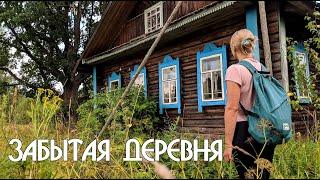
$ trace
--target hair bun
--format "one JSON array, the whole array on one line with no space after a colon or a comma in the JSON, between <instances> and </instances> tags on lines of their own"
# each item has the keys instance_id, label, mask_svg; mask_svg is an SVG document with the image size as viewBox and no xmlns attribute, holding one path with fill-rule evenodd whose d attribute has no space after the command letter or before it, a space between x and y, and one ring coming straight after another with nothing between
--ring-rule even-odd
<instances>
[{"instance_id":1,"label":"hair bun","mask_svg":"<svg viewBox=\"0 0 320 180\"><path fill-rule=\"evenodd\" d=\"M248 38L244 38L241 43L242 46L244 47L248 47L252 46L252 39Z\"/></svg>"},{"instance_id":2,"label":"hair bun","mask_svg":"<svg viewBox=\"0 0 320 180\"><path fill-rule=\"evenodd\" d=\"M241 42L241 48L244 54L246 54L251 53L253 49L254 39L250 38L244 38Z\"/></svg>"}]
</instances>

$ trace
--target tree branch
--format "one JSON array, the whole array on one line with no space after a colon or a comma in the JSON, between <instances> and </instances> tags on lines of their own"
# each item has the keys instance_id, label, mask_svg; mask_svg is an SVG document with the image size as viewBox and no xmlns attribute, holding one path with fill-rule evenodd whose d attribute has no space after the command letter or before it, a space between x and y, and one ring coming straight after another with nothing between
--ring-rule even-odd
<instances>
[{"instance_id":1,"label":"tree branch","mask_svg":"<svg viewBox=\"0 0 320 180\"><path fill-rule=\"evenodd\" d=\"M33 89L37 89L39 87L35 86L34 85L24 81L24 80L21 79L16 75L9 69L4 67L0 67L0 70L7 72L7 73L21 84L22 84L28 87Z\"/></svg>"},{"instance_id":2,"label":"tree branch","mask_svg":"<svg viewBox=\"0 0 320 180\"><path fill-rule=\"evenodd\" d=\"M5 25L10 29L10 30L24 50L24 51L29 57L35 61L39 61L31 52L29 49L22 41L19 37L17 33L14 29L15 28L13 28L8 24Z\"/></svg>"},{"instance_id":3,"label":"tree branch","mask_svg":"<svg viewBox=\"0 0 320 180\"><path fill-rule=\"evenodd\" d=\"M75 17L74 32L75 37L74 44L74 54L77 54L78 48L79 50L80 42L80 26L82 11L81 6L81 4L82 6L81 1L78 1L77 13Z\"/></svg>"},{"instance_id":4,"label":"tree branch","mask_svg":"<svg viewBox=\"0 0 320 180\"><path fill-rule=\"evenodd\" d=\"M22 41L19 37L17 32L8 24L5 25L10 29L10 30L18 42L22 47L24 52L37 64L40 70L41 71L42 71L41 75L42 75L44 80L47 80L47 77L45 77L45 73L43 72L43 68L44 69L49 72L53 75L59 79L63 79L62 74L63 76L63 74L56 70L52 70L51 68L44 65L43 62L34 56L29 49ZM16 48L18 49L17 46Z\"/></svg>"}]
</instances>

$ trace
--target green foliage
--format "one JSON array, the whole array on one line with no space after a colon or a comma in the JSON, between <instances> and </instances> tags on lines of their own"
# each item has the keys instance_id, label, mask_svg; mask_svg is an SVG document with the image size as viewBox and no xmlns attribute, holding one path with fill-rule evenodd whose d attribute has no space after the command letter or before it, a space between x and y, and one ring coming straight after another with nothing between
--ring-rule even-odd
<instances>
[{"instance_id":1,"label":"green foliage","mask_svg":"<svg viewBox=\"0 0 320 180\"><path fill-rule=\"evenodd\" d=\"M17 101L18 102L15 107L15 108L12 113L12 121L19 124L27 124L31 122L31 118L32 117L28 116L28 111L32 110L31 109L30 103L32 102L32 98L29 98L22 95L18 94Z\"/></svg>"},{"instance_id":2,"label":"green foliage","mask_svg":"<svg viewBox=\"0 0 320 180\"><path fill-rule=\"evenodd\" d=\"M8 73L16 82L18 82L27 93L34 96L38 88L50 89L56 91L56 86L58 82L63 84L64 104L65 115L70 117L73 120L78 103L78 92L80 84L88 81L90 74L78 70L80 55L93 32L99 16L101 16L107 1L8 1L0 1L0 71ZM70 105L71 111L67 114L68 108ZM14 73L18 66L20 71ZM57 94L62 92L55 92Z\"/></svg>"},{"instance_id":3,"label":"green foliage","mask_svg":"<svg viewBox=\"0 0 320 180\"><path fill-rule=\"evenodd\" d=\"M26 112L30 110L30 104L32 100L32 99L19 94L17 88L16 88L12 91L8 91L4 94L3 94L1 98L2 98L1 111L2 115L6 121L6 122L10 122L20 124L26 124L31 122L31 119Z\"/></svg>"},{"instance_id":4,"label":"green foliage","mask_svg":"<svg viewBox=\"0 0 320 180\"><path fill-rule=\"evenodd\" d=\"M298 179L302 179L319 178L320 174L320 141L315 142L309 137L302 139L299 132L296 139L292 140L287 143L277 147L275 152L273 164L274 164L275 170L273 174L273 177L281 179L284 178L292 179L293 178Z\"/></svg>"},{"instance_id":5,"label":"green foliage","mask_svg":"<svg viewBox=\"0 0 320 180\"><path fill-rule=\"evenodd\" d=\"M0 95L6 93L7 93L8 90L12 89L13 86L10 87L10 84L12 84L12 80L9 76L4 73L5 72L0 71ZM1 64L0 66L1 68Z\"/></svg>"},{"instance_id":6,"label":"green foliage","mask_svg":"<svg viewBox=\"0 0 320 180\"><path fill-rule=\"evenodd\" d=\"M305 18L308 22L306 26L306 27L310 32L312 35L312 36L309 40L310 43L315 46L316 49L320 49L320 14L319 10L315 10L312 14L313 15L307 15Z\"/></svg>"},{"instance_id":7,"label":"green foliage","mask_svg":"<svg viewBox=\"0 0 320 180\"><path fill-rule=\"evenodd\" d=\"M34 118L29 124L18 124L13 120L9 121L6 108L12 106L12 96L2 95L0 106L0 121L1 125L0 138L0 178L109 178L124 178L128 179L143 178L160 178L155 172L156 166L152 164L143 162L131 162L123 161L125 154L125 143L127 139L136 138L141 144L151 138L160 139L168 143L175 139L183 139L192 141L197 138L202 148L205 137L196 134L186 133L180 133L176 130L179 119L174 123L170 124L168 129L155 132L152 127L152 122L145 126L149 128L134 127L137 126L144 126L146 122L140 121L140 118L150 120L158 116L149 116L156 111L156 103L151 100L145 99L142 92L139 96L133 91L126 99L117 113L116 119L107 130L108 132L104 134L105 138L110 140L111 148L111 161L94 162L89 160L83 162L79 161L74 162L69 157L68 161L61 160L50 162L49 160L38 162L32 162L30 158L23 162L13 162L8 159L8 155L12 155L15 152L8 143L9 139L18 138L23 142L24 147L36 138L43 139L54 139L61 148L62 139L70 139L75 138L84 140L85 146L95 138L95 134L101 129L102 124L122 90L115 91L108 94L101 94L94 100L90 100L81 106L78 110L81 118L77 129L71 129L60 124L56 119L59 106L61 101L58 97L53 95L51 91L42 89L37 91L37 96L24 106L32 106L34 110L26 109L20 109L21 113L28 112ZM274 170L271 174L271 178L320 178L320 172L320 149L320 142L309 139L301 140L301 136L296 139L292 139L288 143L281 145L276 148L274 159ZM219 161L203 162L203 155L200 153L199 161L174 162L166 153L160 157L160 162L168 167L173 175L178 178L215 178L237 178L237 173L233 164ZM82 154L85 148L81 147L78 154ZM135 118L136 123L127 119L131 118ZM72 152L70 147L68 151L70 157ZM129 109L124 112L119 112L124 109ZM21 101L17 101L17 108ZM93 108L94 103L96 103L96 108ZM174 156L179 157L176 152ZM148 112L148 116L143 112Z\"/></svg>"},{"instance_id":8,"label":"green foliage","mask_svg":"<svg viewBox=\"0 0 320 180\"><path fill-rule=\"evenodd\" d=\"M32 121L33 128L32 128L35 139L41 137L44 133L48 132L49 127L52 122L51 121L56 114L57 112L60 108L62 101L59 97L54 95L53 91L52 91L48 89L38 89L35 100L31 101L30 106L31 107L29 111L28 112L28 116L30 116Z\"/></svg>"},{"instance_id":9,"label":"green foliage","mask_svg":"<svg viewBox=\"0 0 320 180\"><path fill-rule=\"evenodd\" d=\"M306 16L305 18L308 22L306 28L310 31L311 37L304 41L304 46L308 55L309 63L309 68L312 69L309 76L306 75L306 65L302 65L297 57L294 56L296 41L292 38L288 38L287 41L288 59L294 71L294 75L293 80L296 85L294 89L299 89L299 92L306 95L310 98L310 103L306 106L301 104L297 95L296 92L290 93L291 97L291 102L293 109L297 111L302 111L306 112L311 119L312 126L308 129L309 135L313 137L313 139L320 140L320 94L319 90L320 80L320 58L319 54L320 48L320 28L319 19L320 15L319 11L315 11L311 16Z\"/></svg>"},{"instance_id":10,"label":"green foliage","mask_svg":"<svg viewBox=\"0 0 320 180\"><path fill-rule=\"evenodd\" d=\"M130 133L131 135L135 135L146 134L150 135L154 133L155 125L159 119L157 115L157 105L155 101L146 98L141 88L132 88L127 96L121 106L116 113L111 124L108 128L104 134L104 137L108 137L115 134L110 133L117 129L117 133ZM96 97L86 102L79 107L78 112L80 119L78 125L79 131L86 132L90 129L91 133L87 134L91 137L98 133L104 123L110 114L113 108L118 101L124 90L125 89L120 89L107 93L98 93ZM127 128L129 131L125 132Z\"/></svg>"}]
</instances>

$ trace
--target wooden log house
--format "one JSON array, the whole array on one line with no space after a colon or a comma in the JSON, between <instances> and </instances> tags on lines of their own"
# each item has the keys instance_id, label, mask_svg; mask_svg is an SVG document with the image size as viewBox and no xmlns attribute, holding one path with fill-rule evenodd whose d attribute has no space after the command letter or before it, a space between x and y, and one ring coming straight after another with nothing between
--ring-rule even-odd
<instances>
[{"instance_id":1,"label":"wooden log house","mask_svg":"<svg viewBox=\"0 0 320 180\"><path fill-rule=\"evenodd\" d=\"M250 1L184 1L177 14L169 26L135 83L144 85L145 95L149 97L157 97L159 105L159 114L175 120L180 116L180 131L197 132L216 135L223 134L224 124L224 109L226 102L226 86L224 78L227 67L236 62L232 56L229 44L232 34L239 29L246 28L252 31L259 41L254 52L255 58L265 64L263 53L258 3ZM177 2L173 1L112 1L106 9L93 35L90 39L82 55L82 64L88 68L93 76L93 86L94 94L104 90L109 91L118 87L123 87L127 85L156 37L173 10ZM271 53L273 74L283 85L287 91L297 91L292 77L294 76L292 68L287 60L286 37L292 37L301 42L306 39L308 33L305 27L304 15L313 11L315 3L306 1L266 1L266 8L267 21ZM293 115L296 129L303 128L302 118L305 114L295 113ZM301 43L297 48L297 54L304 63L308 63L308 58ZM308 64L306 71L315 71L314 67ZM300 94L302 102L306 95Z\"/></svg>"}]
</instances>

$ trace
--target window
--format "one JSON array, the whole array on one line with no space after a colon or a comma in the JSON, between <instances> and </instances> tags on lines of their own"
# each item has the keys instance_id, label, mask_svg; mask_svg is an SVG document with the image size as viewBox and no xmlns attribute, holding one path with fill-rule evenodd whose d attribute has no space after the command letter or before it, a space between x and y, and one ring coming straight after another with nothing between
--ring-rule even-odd
<instances>
[{"instance_id":1,"label":"window","mask_svg":"<svg viewBox=\"0 0 320 180\"><path fill-rule=\"evenodd\" d=\"M134 83L134 86L138 87L142 86L143 88L144 84L144 73L140 73Z\"/></svg>"},{"instance_id":2,"label":"window","mask_svg":"<svg viewBox=\"0 0 320 180\"><path fill-rule=\"evenodd\" d=\"M172 66L165 68L162 69L162 85L163 89L162 93L163 97L163 103L166 104L177 103L177 86L176 69L176 65Z\"/></svg>"},{"instance_id":3,"label":"window","mask_svg":"<svg viewBox=\"0 0 320 180\"><path fill-rule=\"evenodd\" d=\"M178 113L180 114L181 113L180 92L180 69L179 60L178 58L174 59L170 56L168 55L166 56L165 56L163 61L159 66L159 100L160 114L163 114L163 109L175 108L178 109Z\"/></svg>"},{"instance_id":4,"label":"window","mask_svg":"<svg viewBox=\"0 0 320 180\"><path fill-rule=\"evenodd\" d=\"M225 94L226 86L224 81L224 77L226 70L227 65L226 58L226 46L218 47L212 43L209 43L205 45L203 52L197 52L197 80L198 102L198 112L202 112L204 106L225 105Z\"/></svg>"},{"instance_id":5,"label":"window","mask_svg":"<svg viewBox=\"0 0 320 180\"><path fill-rule=\"evenodd\" d=\"M121 87L121 75L114 72L108 77L108 90L109 92L119 88Z\"/></svg>"},{"instance_id":6,"label":"window","mask_svg":"<svg viewBox=\"0 0 320 180\"><path fill-rule=\"evenodd\" d=\"M297 76L299 73L299 76L305 76L306 78L301 79L299 83L296 84L296 90L298 98L301 104L302 103L309 103L310 101L309 93L306 87L308 86L308 80L310 76L308 58L308 56L304 47L302 43L300 43L296 45L294 55L298 60L299 66L303 68L298 70L298 69L293 70L295 71L295 77L297 82Z\"/></svg>"},{"instance_id":7,"label":"window","mask_svg":"<svg viewBox=\"0 0 320 180\"><path fill-rule=\"evenodd\" d=\"M202 86L202 99L206 101L219 100L223 99L223 91L222 93L223 87L223 82L221 79L222 75L222 71L221 64L222 58L221 54L217 54L217 55L210 56L202 58L201 59L201 66Z\"/></svg>"},{"instance_id":8,"label":"window","mask_svg":"<svg viewBox=\"0 0 320 180\"><path fill-rule=\"evenodd\" d=\"M112 91L118 88L119 82L119 80L113 80L115 81L111 81L110 84L110 91Z\"/></svg>"},{"instance_id":9,"label":"window","mask_svg":"<svg viewBox=\"0 0 320 180\"><path fill-rule=\"evenodd\" d=\"M159 29L163 26L163 3L162 1L158 3L149 8L144 11L144 16L145 32L146 34L149 33L153 32Z\"/></svg>"},{"instance_id":10,"label":"window","mask_svg":"<svg viewBox=\"0 0 320 180\"><path fill-rule=\"evenodd\" d=\"M146 69L147 68L143 67L140 73L134 83L134 87L135 86L137 87L142 86L144 91L145 97L147 97L147 74ZM130 78L134 78L133 77L137 71L138 67L138 65L135 65L133 70L132 70L130 74Z\"/></svg>"}]
</instances>

